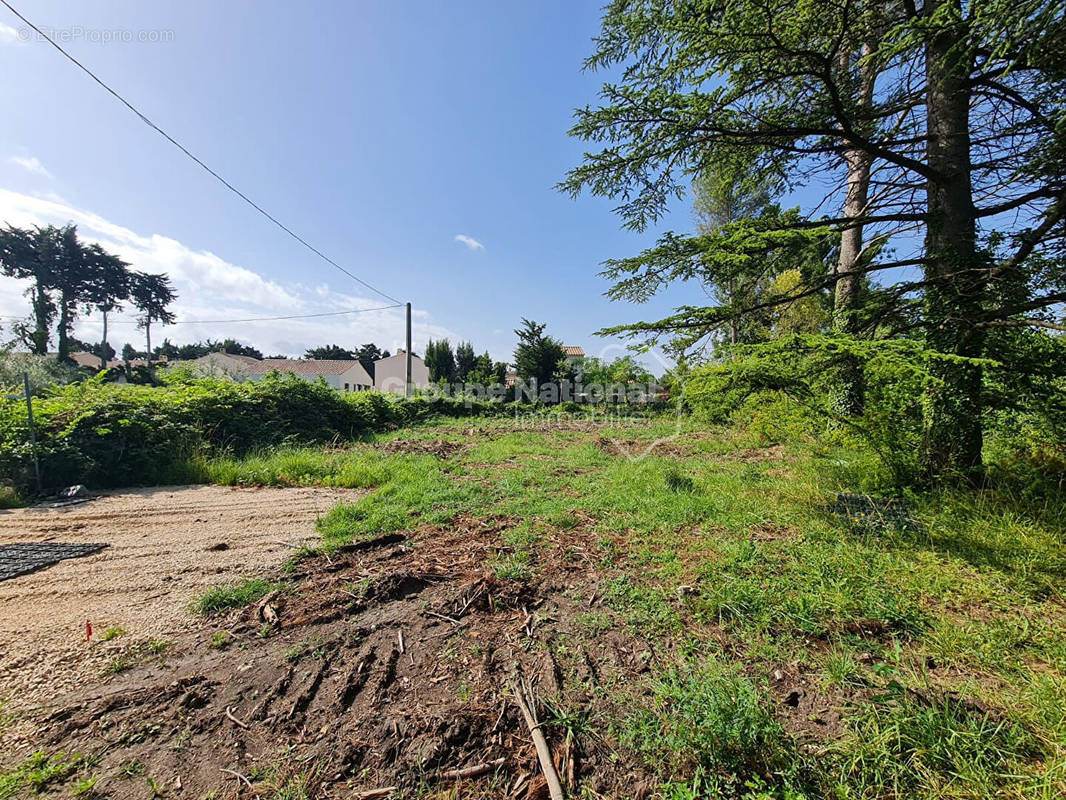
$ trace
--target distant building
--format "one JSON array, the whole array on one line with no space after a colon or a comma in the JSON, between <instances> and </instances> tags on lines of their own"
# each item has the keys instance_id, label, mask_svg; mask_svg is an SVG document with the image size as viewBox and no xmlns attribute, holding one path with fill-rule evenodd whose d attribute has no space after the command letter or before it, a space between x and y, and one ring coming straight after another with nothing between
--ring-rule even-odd
<instances>
[{"instance_id":1,"label":"distant building","mask_svg":"<svg viewBox=\"0 0 1066 800\"><path fill-rule=\"evenodd\" d=\"M77 366L94 370L100 370L100 357L92 353L85 351L79 351L70 354L70 358ZM108 369L112 369L125 366L128 363L130 367L147 366L148 362L144 359L133 359L128 362L118 359L111 359L106 366ZM153 364L167 363L167 357L163 356L158 356L153 358Z\"/></svg>"},{"instance_id":2,"label":"distant building","mask_svg":"<svg viewBox=\"0 0 1066 800\"><path fill-rule=\"evenodd\" d=\"M563 355L567 360L581 358L585 358L585 353L582 347L578 346L566 346L562 346Z\"/></svg>"},{"instance_id":3,"label":"distant building","mask_svg":"<svg viewBox=\"0 0 1066 800\"><path fill-rule=\"evenodd\" d=\"M247 356L224 353L211 353L185 363L199 376L227 377L237 380L258 380L272 371L293 374L310 382L321 378L331 387L340 391L370 391L375 384L358 360L326 359L257 359Z\"/></svg>"},{"instance_id":4,"label":"distant building","mask_svg":"<svg viewBox=\"0 0 1066 800\"><path fill-rule=\"evenodd\" d=\"M390 392L401 395L405 394L406 376L406 354L405 350L399 350L396 354L386 358L379 359L374 362L374 387L377 391ZM411 377L413 388L424 388L430 385L429 371L422 358L412 354L412 373Z\"/></svg>"},{"instance_id":5,"label":"distant building","mask_svg":"<svg viewBox=\"0 0 1066 800\"><path fill-rule=\"evenodd\" d=\"M77 366L90 369L97 370L101 369L101 362L100 357L92 353L85 351L70 353L70 357ZM108 366L112 366L109 362Z\"/></svg>"}]
</instances>

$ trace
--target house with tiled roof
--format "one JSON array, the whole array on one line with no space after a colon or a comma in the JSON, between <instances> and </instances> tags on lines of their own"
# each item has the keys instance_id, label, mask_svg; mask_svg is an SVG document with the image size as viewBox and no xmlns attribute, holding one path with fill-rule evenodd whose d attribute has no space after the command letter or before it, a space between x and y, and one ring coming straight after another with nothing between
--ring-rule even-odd
<instances>
[{"instance_id":1,"label":"house with tiled roof","mask_svg":"<svg viewBox=\"0 0 1066 800\"><path fill-rule=\"evenodd\" d=\"M101 370L100 357L93 353L85 351L79 351L69 354L70 359L78 366L96 371ZM106 365L108 369L120 368L128 364L130 367L146 366L148 362L144 359L134 359L130 361L125 361L116 358L108 361ZM153 360L154 364L167 363L167 356L156 356Z\"/></svg>"},{"instance_id":2,"label":"house with tiled roof","mask_svg":"<svg viewBox=\"0 0 1066 800\"><path fill-rule=\"evenodd\" d=\"M329 385L339 391L367 391L373 388L374 382L358 360L334 359L257 359L247 356L224 353L210 353L197 359L186 362L195 374L218 377L227 377L237 380L258 380L272 371L292 374L309 381L314 381L321 378Z\"/></svg>"},{"instance_id":3,"label":"house with tiled roof","mask_svg":"<svg viewBox=\"0 0 1066 800\"><path fill-rule=\"evenodd\" d=\"M567 346L563 345L562 349L565 359L585 358L585 352L581 346Z\"/></svg>"}]
</instances>

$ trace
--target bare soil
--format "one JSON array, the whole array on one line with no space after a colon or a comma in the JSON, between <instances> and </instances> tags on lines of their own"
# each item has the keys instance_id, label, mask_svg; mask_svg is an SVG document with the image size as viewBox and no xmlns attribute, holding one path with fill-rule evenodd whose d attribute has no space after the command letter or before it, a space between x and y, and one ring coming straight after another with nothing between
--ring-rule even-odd
<instances>
[{"instance_id":1,"label":"bare soil","mask_svg":"<svg viewBox=\"0 0 1066 800\"><path fill-rule=\"evenodd\" d=\"M111 662L152 642L166 641L182 631L199 628L203 623L187 611L188 604L208 587L243 577L276 576L280 564L293 553L288 544L317 539L313 523L341 498L357 498L358 492L329 489L236 489L214 486L152 488L103 494L86 503L55 509L33 508L0 512L0 543L43 541L70 542L107 542L110 546L95 555L62 561L43 570L0 582L0 697L7 712L23 716L97 680ZM29 731L22 724L3 732L2 748L14 747ZM125 633L103 642L108 629ZM93 640L86 642L86 620L93 628Z\"/></svg>"},{"instance_id":2,"label":"bare soil","mask_svg":"<svg viewBox=\"0 0 1066 800\"><path fill-rule=\"evenodd\" d=\"M244 609L218 615L198 630L186 625L162 656L146 655L131 669L89 682L35 715L36 747L99 756L97 791L109 797L143 797L145 777L129 778L128 764L135 763L162 788L193 798L218 789L221 797L270 797L297 786L309 797L384 797L428 787L444 790L466 782L465 796L547 798L528 729L510 691L517 680L530 679L539 698L541 719L572 707L594 715L608 688L633 683L647 670L650 644L619 627L590 637L581 633L580 616L603 607L589 589L604 577L586 554L595 545L573 531L537 548L545 576L529 582L499 581L488 564L504 550L498 535L511 521L477 521L460 515L450 527L395 534L298 561L289 586ZM632 796L643 775L639 766L615 761L599 738L566 738L564 727L545 727L562 780L611 797Z\"/></svg>"}]
</instances>

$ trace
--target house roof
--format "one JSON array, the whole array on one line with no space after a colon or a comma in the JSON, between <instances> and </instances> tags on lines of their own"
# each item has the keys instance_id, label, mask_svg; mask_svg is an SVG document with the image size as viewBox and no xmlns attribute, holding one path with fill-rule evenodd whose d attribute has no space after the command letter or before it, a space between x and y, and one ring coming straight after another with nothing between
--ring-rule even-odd
<instances>
[{"instance_id":1,"label":"house roof","mask_svg":"<svg viewBox=\"0 0 1066 800\"><path fill-rule=\"evenodd\" d=\"M79 351L70 354L70 358L80 367L95 369L100 369L100 357L87 351ZM113 368L125 365L127 362L117 359L112 359L107 362L107 368ZM148 362L144 359L133 359L128 362L132 366L146 366ZM168 360L166 356L157 356L153 359L153 363L166 363Z\"/></svg>"},{"instance_id":2,"label":"house roof","mask_svg":"<svg viewBox=\"0 0 1066 800\"><path fill-rule=\"evenodd\" d=\"M253 374L264 374L273 370L292 373L303 376L317 376L340 375L356 367L362 370L361 363L357 360L323 359L264 359L260 361L251 358L248 367L248 371Z\"/></svg>"},{"instance_id":3,"label":"house roof","mask_svg":"<svg viewBox=\"0 0 1066 800\"><path fill-rule=\"evenodd\" d=\"M70 357L78 366L92 368L96 369L100 367L100 357L92 353L85 351L70 353Z\"/></svg>"},{"instance_id":4,"label":"house roof","mask_svg":"<svg viewBox=\"0 0 1066 800\"><path fill-rule=\"evenodd\" d=\"M207 354L193 361L215 365L218 360L236 362L233 367L233 372L251 376L264 375L274 370L291 373L305 377L334 376L342 375L353 369L357 369L356 382L372 385L372 380L359 361L354 359L293 359L277 358L260 360L252 357L219 352Z\"/></svg>"},{"instance_id":5,"label":"house roof","mask_svg":"<svg viewBox=\"0 0 1066 800\"><path fill-rule=\"evenodd\" d=\"M584 357L585 353L582 347L578 346L567 346L563 345L562 349L564 356L568 358L575 357Z\"/></svg>"}]
</instances>

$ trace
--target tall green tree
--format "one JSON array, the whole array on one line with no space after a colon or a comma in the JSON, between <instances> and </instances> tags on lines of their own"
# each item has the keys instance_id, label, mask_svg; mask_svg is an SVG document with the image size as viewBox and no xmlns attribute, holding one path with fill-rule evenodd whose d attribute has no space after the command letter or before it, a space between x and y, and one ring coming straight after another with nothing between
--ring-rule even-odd
<instances>
[{"instance_id":1,"label":"tall green tree","mask_svg":"<svg viewBox=\"0 0 1066 800\"><path fill-rule=\"evenodd\" d=\"M521 327L513 332L519 338L514 353L514 364L518 378L525 380L534 380L538 387L550 383L554 380L560 364L565 358L561 342L545 334L546 324L536 322L523 318Z\"/></svg>"},{"instance_id":2,"label":"tall green tree","mask_svg":"<svg viewBox=\"0 0 1066 800\"><path fill-rule=\"evenodd\" d=\"M72 343L72 326L80 310L101 310L104 314L104 343L107 335L106 314L116 309L128 295L129 283L128 264L96 244L85 245L78 237L76 226L70 225L60 228L50 226L24 230L8 225L0 234L0 260L4 274L32 281L29 293L33 312L33 327L27 328L24 338L32 352L43 355L47 352L53 322L57 322L58 358L69 361Z\"/></svg>"},{"instance_id":3,"label":"tall green tree","mask_svg":"<svg viewBox=\"0 0 1066 800\"><path fill-rule=\"evenodd\" d=\"M428 340L424 361L430 373L430 380L434 382L443 381L447 383L454 383L456 379L456 366L455 357L449 340L445 338L437 341Z\"/></svg>"},{"instance_id":4,"label":"tall green tree","mask_svg":"<svg viewBox=\"0 0 1066 800\"><path fill-rule=\"evenodd\" d=\"M72 328L79 307L90 298L92 289L99 277L90 263L86 249L78 239L75 225L69 225L59 230L58 241L53 278L53 287L56 291L58 316L57 327L57 342L58 360L65 362L70 360Z\"/></svg>"},{"instance_id":5,"label":"tall green tree","mask_svg":"<svg viewBox=\"0 0 1066 800\"><path fill-rule=\"evenodd\" d=\"M638 257L607 262L617 296L644 300L666 282L712 264L728 264L732 255L786 247L809 235L840 236L861 226L864 244L840 267L806 279L786 293L760 299L742 311L778 306L838 286L851 276L887 276L875 314L854 315L847 326L858 333L872 330L919 297L922 312L911 316L913 330L922 332L936 367L926 406L926 462L928 475L981 475L981 358L989 326L1042 324L1042 314L1066 299L1062 265L1066 227L1066 74L1061 57L1064 25L1062 4L1051 0L906 0L899 2L804 0L694 0L670 4L654 0L615 0L607 6L590 69L609 68L621 77L603 86L601 106L581 109L572 134L603 145L570 173L562 187L617 198L625 227L640 230L661 219L673 198L710 165L750 155L755 174L826 189L818 214L730 224L713 237L667 235ZM655 338L719 326L742 312L735 307L682 306L666 319L621 326L612 332ZM878 188L848 203L849 159L869 161ZM1004 304L994 287L1011 277L1026 288L1024 299ZM979 220L984 231L1001 231L1004 248L993 260L976 233ZM878 12L876 49L852 32L868 32L872 8ZM861 88L864 67L878 78L871 92Z\"/></svg>"},{"instance_id":6,"label":"tall green tree","mask_svg":"<svg viewBox=\"0 0 1066 800\"><path fill-rule=\"evenodd\" d=\"M723 163L710 164L693 182L693 206L697 232L702 235L712 235L725 227L747 219L754 219L772 210L772 192L770 182L766 177L750 174L743 163ZM758 292L760 277L757 266L746 260L743 268L724 274L716 270L701 277L701 282L725 306L740 308L751 305ZM739 313L726 321L727 334L726 341L732 345L756 340L750 329L759 327L756 322Z\"/></svg>"},{"instance_id":7,"label":"tall green tree","mask_svg":"<svg viewBox=\"0 0 1066 800\"><path fill-rule=\"evenodd\" d=\"M140 313L138 319L138 327L146 332L146 357L150 365L152 358L151 335L151 326L155 321L163 325L174 323L175 316L168 308L177 297L166 274L155 275L134 271L131 275L130 290L130 298L134 306Z\"/></svg>"},{"instance_id":8,"label":"tall green tree","mask_svg":"<svg viewBox=\"0 0 1066 800\"><path fill-rule=\"evenodd\" d=\"M101 359L101 369L105 368L108 360L114 356L115 351L108 343L108 315L122 308L122 303L130 298L130 265L118 257L108 253L95 243L87 247L84 254L84 263L91 277L81 297L88 311L97 311L101 313L102 323L102 334L99 348L93 350Z\"/></svg>"},{"instance_id":9,"label":"tall green tree","mask_svg":"<svg viewBox=\"0 0 1066 800\"><path fill-rule=\"evenodd\" d=\"M7 225L0 233L0 269L5 276L32 281L25 293L30 297L33 319L31 328L22 328L19 332L31 352L38 355L46 355L57 308L53 295L61 246L60 231L53 226L22 229Z\"/></svg>"},{"instance_id":10,"label":"tall green tree","mask_svg":"<svg viewBox=\"0 0 1066 800\"><path fill-rule=\"evenodd\" d=\"M455 349L455 375L456 381L462 383L467 381L468 377L475 366L476 358L473 346L470 342L459 342Z\"/></svg>"}]
</instances>

